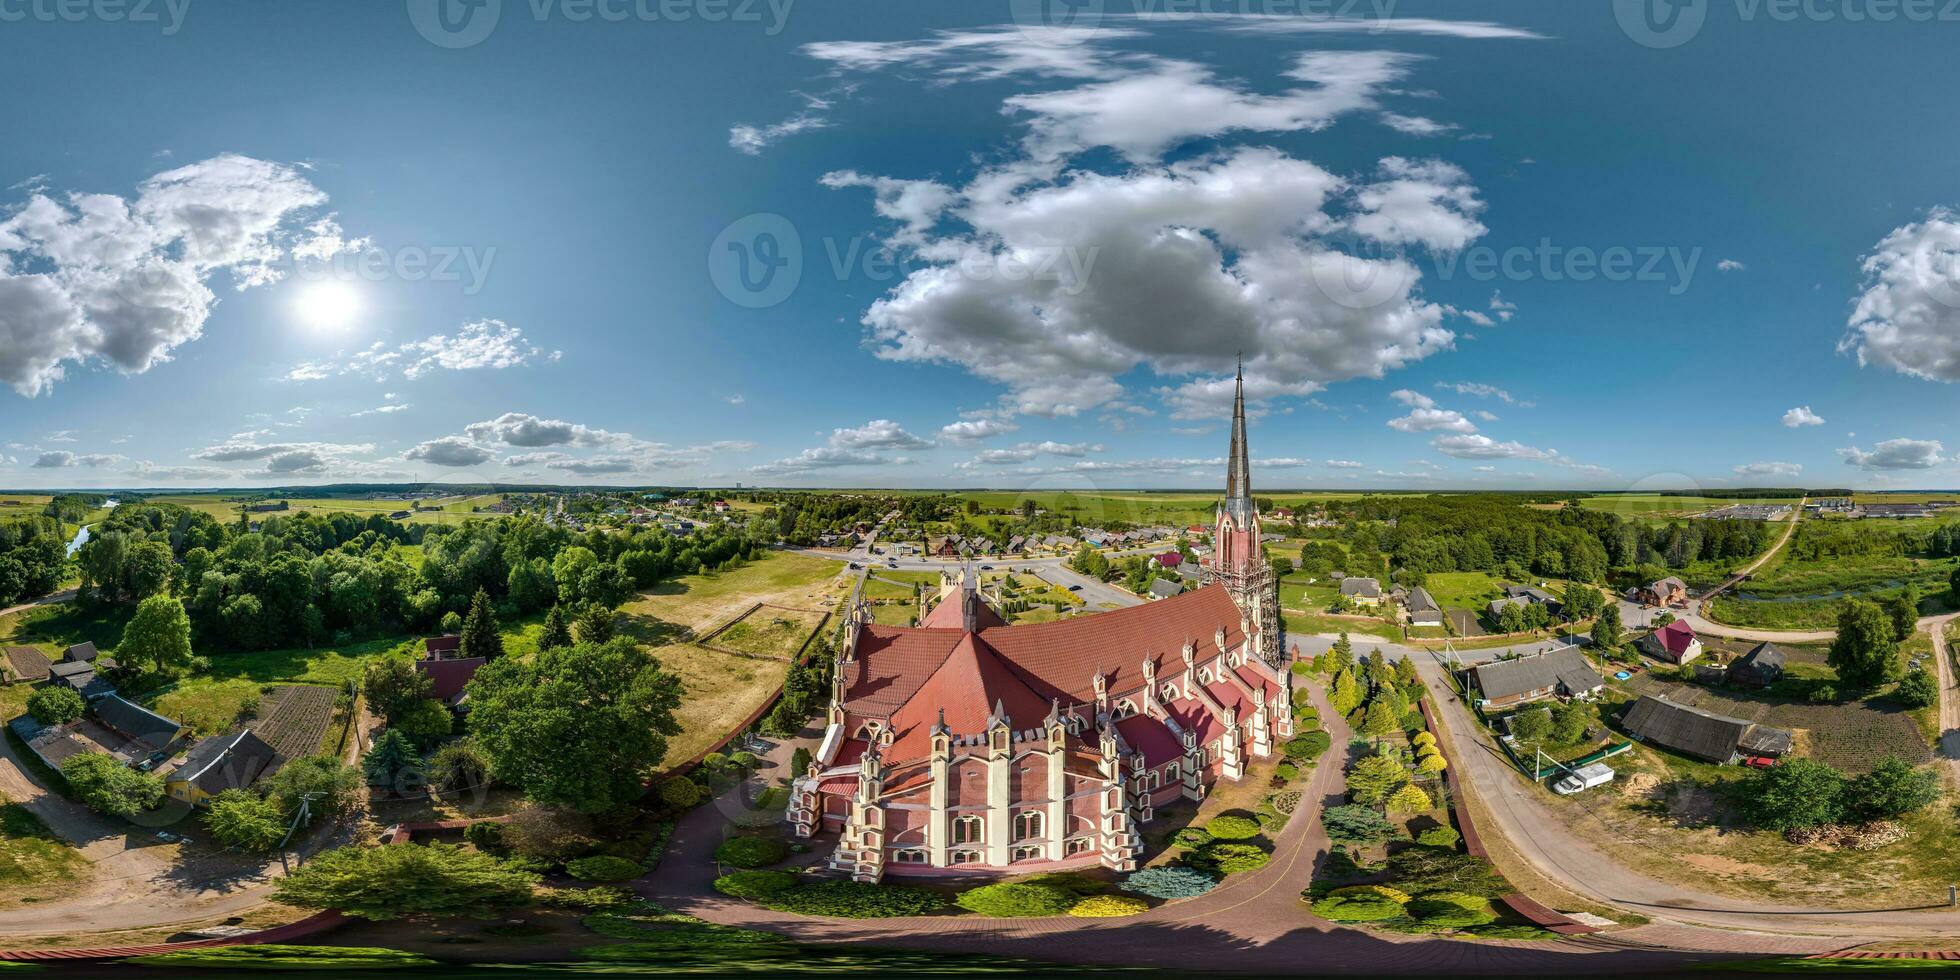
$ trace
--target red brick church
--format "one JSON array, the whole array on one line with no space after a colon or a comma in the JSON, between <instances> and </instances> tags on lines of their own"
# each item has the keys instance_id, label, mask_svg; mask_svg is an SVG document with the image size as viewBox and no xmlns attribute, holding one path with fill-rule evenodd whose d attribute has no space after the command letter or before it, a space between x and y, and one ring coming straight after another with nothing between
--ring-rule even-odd
<instances>
[{"instance_id":1,"label":"red brick church","mask_svg":"<svg viewBox=\"0 0 1960 980\"><path fill-rule=\"evenodd\" d=\"M1259 549L1260 515L1251 498L1241 376L1235 404L1226 494L1213 529L1214 549L1197 590L1148 604L1060 621L1011 626L988 604L971 572L951 577L918 628L878 625L862 602L851 610L837 663L826 731L810 770L796 778L788 818L801 838L835 832L839 841L831 862L860 880L939 869L1027 871L1095 864L1131 871L1142 847L1135 828L1153 818L1155 808L1178 799L1200 800L1217 779L1241 779L1250 757L1269 755L1292 731L1289 674L1283 661L1276 587Z\"/></svg>"}]
</instances>

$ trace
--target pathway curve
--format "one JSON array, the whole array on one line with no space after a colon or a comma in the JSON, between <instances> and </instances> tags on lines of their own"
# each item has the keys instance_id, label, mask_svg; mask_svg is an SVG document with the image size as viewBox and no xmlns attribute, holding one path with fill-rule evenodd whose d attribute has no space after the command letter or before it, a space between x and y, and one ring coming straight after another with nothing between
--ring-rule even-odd
<instances>
[{"instance_id":1,"label":"pathway curve","mask_svg":"<svg viewBox=\"0 0 1960 980\"><path fill-rule=\"evenodd\" d=\"M1350 733L1317 689L1311 695L1338 746L1315 769L1303 791L1303 807L1276 838L1273 862L1260 871L1234 876L1205 896L1161 906L1136 917L1104 920L1063 917L1022 919L941 916L869 920L818 919L771 911L715 893L710 884L717 872L712 852L725 836L727 799L691 812L679 825L656 875L637 883L640 894L666 907L721 924L767 930L809 943L850 943L1087 964L1156 966L1189 971L1197 963L1250 972L1426 974L1617 973L1734 959L1741 953L1807 953L1836 948L1838 944L1719 934L1673 927L1650 927L1621 934L1542 942L1472 942L1401 936L1336 926L1313 917L1299 898L1330 849L1317 811L1342 801L1343 755ZM1656 942L1684 946L1693 951L1656 948Z\"/></svg>"},{"instance_id":2,"label":"pathway curve","mask_svg":"<svg viewBox=\"0 0 1960 980\"><path fill-rule=\"evenodd\" d=\"M1939 689L1939 755L1944 761L1950 786L1960 788L1960 686L1956 686L1956 671L1946 634L1947 625L1960 616L1960 612L1920 620L1919 628L1930 631L1936 666L1936 676Z\"/></svg>"}]
</instances>

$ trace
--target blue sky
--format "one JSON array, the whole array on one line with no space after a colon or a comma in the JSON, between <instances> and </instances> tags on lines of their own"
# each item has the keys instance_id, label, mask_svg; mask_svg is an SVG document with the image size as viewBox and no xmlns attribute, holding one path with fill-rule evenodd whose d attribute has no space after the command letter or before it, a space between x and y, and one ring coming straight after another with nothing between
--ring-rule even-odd
<instances>
[{"instance_id":1,"label":"blue sky","mask_svg":"<svg viewBox=\"0 0 1960 980\"><path fill-rule=\"evenodd\" d=\"M990 4L504 0L475 8L417 0L371 3L152 1L127 17L111 4L0 6L0 73L12 97L0 154L0 487L230 486L404 480L1043 488L1214 486L1220 479L1233 359L1245 356L1259 487L1665 488L1795 484L1888 488L1960 486L1960 304L1959 131L1946 120L1959 27L1937 9L1840 0L1800 8L1741 0L1690 3L1675 35L1641 28L1641 3L1246 3L1181 17L1174 2L1084 1L1044 20L1037 0Z\"/></svg>"}]
</instances>

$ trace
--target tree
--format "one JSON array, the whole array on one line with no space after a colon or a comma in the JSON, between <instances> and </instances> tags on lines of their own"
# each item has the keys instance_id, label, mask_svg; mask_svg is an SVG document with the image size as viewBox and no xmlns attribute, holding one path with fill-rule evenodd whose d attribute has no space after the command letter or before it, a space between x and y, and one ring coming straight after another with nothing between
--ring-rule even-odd
<instances>
[{"instance_id":1,"label":"tree","mask_svg":"<svg viewBox=\"0 0 1960 980\"><path fill-rule=\"evenodd\" d=\"M1622 623L1619 609L1616 604L1607 604L1602 609L1592 628L1591 637L1594 643L1601 649L1609 652L1617 650L1622 642Z\"/></svg>"},{"instance_id":2,"label":"tree","mask_svg":"<svg viewBox=\"0 0 1960 980\"><path fill-rule=\"evenodd\" d=\"M1335 844L1366 847L1386 842L1395 835L1395 827L1373 807L1354 804L1344 804L1326 809L1322 816L1322 822L1330 841Z\"/></svg>"},{"instance_id":3,"label":"tree","mask_svg":"<svg viewBox=\"0 0 1960 980\"><path fill-rule=\"evenodd\" d=\"M488 784L492 777L487 758L473 740L467 738L443 744L432 756L428 765L428 777L433 786L448 791L477 788Z\"/></svg>"},{"instance_id":4,"label":"tree","mask_svg":"<svg viewBox=\"0 0 1960 980\"><path fill-rule=\"evenodd\" d=\"M1855 687L1870 687L1897 675L1898 669L1896 626L1878 606L1868 601L1853 599L1845 603L1839 616L1838 633L1829 650L1827 661L1842 682Z\"/></svg>"},{"instance_id":5,"label":"tree","mask_svg":"<svg viewBox=\"0 0 1960 980\"><path fill-rule=\"evenodd\" d=\"M116 653L119 662L147 674L172 677L192 662L191 624L181 601L169 595L151 595L140 603L134 616L126 627Z\"/></svg>"},{"instance_id":6,"label":"tree","mask_svg":"<svg viewBox=\"0 0 1960 980\"><path fill-rule=\"evenodd\" d=\"M363 770L369 785L405 789L419 782L423 772L422 763L409 741L398 728L387 728L363 757Z\"/></svg>"},{"instance_id":7,"label":"tree","mask_svg":"<svg viewBox=\"0 0 1960 980\"><path fill-rule=\"evenodd\" d=\"M1407 782L1407 772L1400 761L1386 756L1376 755L1361 759L1347 776L1346 787L1350 796L1358 803L1369 804L1379 803Z\"/></svg>"},{"instance_id":8,"label":"tree","mask_svg":"<svg viewBox=\"0 0 1960 980\"><path fill-rule=\"evenodd\" d=\"M1433 808L1433 803L1428 795L1419 787L1412 783L1403 786L1389 797L1386 805L1389 812L1404 813L1418 813L1425 812Z\"/></svg>"},{"instance_id":9,"label":"tree","mask_svg":"<svg viewBox=\"0 0 1960 980\"><path fill-rule=\"evenodd\" d=\"M496 660L503 655L501 632L489 594L486 590L479 588L474 597L461 631L458 654L463 658L483 657L487 660Z\"/></svg>"},{"instance_id":10,"label":"tree","mask_svg":"<svg viewBox=\"0 0 1960 980\"><path fill-rule=\"evenodd\" d=\"M599 813L639 797L646 778L666 753L667 738L681 731L673 716L681 701L681 681L629 641L618 639L609 642L541 650L530 661L498 660L483 668L470 683L471 729L500 780L521 787L533 800Z\"/></svg>"},{"instance_id":11,"label":"tree","mask_svg":"<svg viewBox=\"0 0 1960 980\"><path fill-rule=\"evenodd\" d=\"M583 610L578 616L574 627L578 644L603 644L612 640L616 634L616 618L611 608L602 606L591 606Z\"/></svg>"},{"instance_id":12,"label":"tree","mask_svg":"<svg viewBox=\"0 0 1960 980\"><path fill-rule=\"evenodd\" d=\"M1929 806L1938 800L1941 792L1938 775L1930 768L1918 768L1896 756L1889 756L1870 771L1851 780L1844 798L1852 815L1862 820L1896 819Z\"/></svg>"},{"instance_id":13,"label":"tree","mask_svg":"<svg viewBox=\"0 0 1960 980\"><path fill-rule=\"evenodd\" d=\"M1576 699L1555 705L1551 709L1550 739L1561 744L1570 744L1578 741L1595 720L1594 710L1590 703Z\"/></svg>"},{"instance_id":14,"label":"tree","mask_svg":"<svg viewBox=\"0 0 1960 980\"><path fill-rule=\"evenodd\" d=\"M1916 631L1922 595L1916 582L1908 582L1900 595L1887 600L1884 605L1884 610L1892 622L1897 641L1903 642Z\"/></svg>"},{"instance_id":15,"label":"tree","mask_svg":"<svg viewBox=\"0 0 1960 980\"><path fill-rule=\"evenodd\" d=\"M1920 708L1929 706L1937 702L1939 693L1935 680L1922 668L1916 668L1906 673L1893 692L1893 696L1902 704L1909 708Z\"/></svg>"},{"instance_id":16,"label":"tree","mask_svg":"<svg viewBox=\"0 0 1960 980\"><path fill-rule=\"evenodd\" d=\"M203 823L214 839L226 845L252 851L270 850L280 842L286 833L287 827L278 806L246 790L231 789L223 792L209 802L203 816Z\"/></svg>"},{"instance_id":17,"label":"tree","mask_svg":"<svg viewBox=\"0 0 1960 980\"><path fill-rule=\"evenodd\" d=\"M310 812L322 815L334 815L352 811L364 801L366 795L362 772L332 757L323 755L299 758L289 761L261 783L261 788L286 814L296 811L302 798L311 797Z\"/></svg>"},{"instance_id":18,"label":"tree","mask_svg":"<svg viewBox=\"0 0 1960 980\"><path fill-rule=\"evenodd\" d=\"M453 716L445 704L432 698L423 698L414 702L394 723L393 730L399 731L415 745L425 747L450 734L453 723Z\"/></svg>"},{"instance_id":19,"label":"tree","mask_svg":"<svg viewBox=\"0 0 1960 980\"><path fill-rule=\"evenodd\" d=\"M1269 563L1272 574L1276 579L1291 575L1295 571L1292 559L1282 556L1270 558Z\"/></svg>"},{"instance_id":20,"label":"tree","mask_svg":"<svg viewBox=\"0 0 1960 980\"><path fill-rule=\"evenodd\" d=\"M1343 668L1352 666L1354 662L1353 645L1346 630L1342 630L1339 635L1331 650L1337 664Z\"/></svg>"},{"instance_id":21,"label":"tree","mask_svg":"<svg viewBox=\"0 0 1960 980\"><path fill-rule=\"evenodd\" d=\"M1588 585L1573 583L1566 588L1563 598L1562 612L1567 618L1576 621L1592 618L1601 613L1605 605L1604 597L1598 589Z\"/></svg>"},{"instance_id":22,"label":"tree","mask_svg":"<svg viewBox=\"0 0 1960 980\"><path fill-rule=\"evenodd\" d=\"M1956 567L1949 577L1949 589L1950 601L1955 604L1960 604L1960 565Z\"/></svg>"},{"instance_id":23,"label":"tree","mask_svg":"<svg viewBox=\"0 0 1960 980\"><path fill-rule=\"evenodd\" d=\"M433 696L433 686L428 676L415 668L414 663L405 655L387 655L370 662L363 675L362 692L370 709L392 726L414 705Z\"/></svg>"},{"instance_id":24,"label":"tree","mask_svg":"<svg viewBox=\"0 0 1960 980\"><path fill-rule=\"evenodd\" d=\"M537 645L539 649L569 646L573 642L570 630L561 605L553 604L547 613Z\"/></svg>"},{"instance_id":25,"label":"tree","mask_svg":"<svg viewBox=\"0 0 1960 980\"><path fill-rule=\"evenodd\" d=\"M81 753L62 762L61 772L76 798L98 812L127 819L159 805L164 797L163 781L153 774L136 772L109 755L99 753Z\"/></svg>"},{"instance_id":26,"label":"tree","mask_svg":"<svg viewBox=\"0 0 1960 980\"><path fill-rule=\"evenodd\" d=\"M1401 731L1399 715L1387 702L1387 698L1378 696L1369 705L1361 726L1362 733L1377 738L1385 737Z\"/></svg>"},{"instance_id":27,"label":"tree","mask_svg":"<svg viewBox=\"0 0 1960 980\"><path fill-rule=\"evenodd\" d=\"M31 691L26 700L27 710L35 719L45 725L60 725L80 717L85 709L85 704L79 694L66 686L45 686Z\"/></svg>"},{"instance_id":28,"label":"tree","mask_svg":"<svg viewBox=\"0 0 1960 980\"><path fill-rule=\"evenodd\" d=\"M1510 733L1520 742L1543 742L1553 731L1552 719L1547 709L1531 707L1512 714L1507 723Z\"/></svg>"},{"instance_id":29,"label":"tree","mask_svg":"<svg viewBox=\"0 0 1960 980\"><path fill-rule=\"evenodd\" d=\"M1753 823L1765 829L1779 831L1837 822L1843 816L1846 781L1838 771L1827 764L1809 759L1798 758L1784 761L1775 767L1753 772L1741 785L1744 812Z\"/></svg>"},{"instance_id":30,"label":"tree","mask_svg":"<svg viewBox=\"0 0 1960 980\"><path fill-rule=\"evenodd\" d=\"M1361 702L1361 693L1351 671L1343 669L1337 674L1331 689L1329 698L1331 706L1336 712L1345 715L1354 710Z\"/></svg>"},{"instance_id":31,"label":"tree","mask_svg":"<svg viewBox=\"0 0 1960 980\"><path fill-rule=\"evenodd\" d=\"M1101 580L1107 576L1110 566L1108 559L1093 547L1085 542L1081 545L1070 561L1070 567L1077 572Z\"/></svg>"},{"instance_id":32,"label":"tree","mask_svg":"<svg viewBox=\"0 0 1960 980\"><path fill-rule=\"evenodd\" d=\"M323 853L278 881L272 898L282 903L304 908L332 909L371 920L388 920L414 915L451 916L483 916L530 903L539 877L517 869L488 854L454 845L405 843L373 847L347 846Z\"/></svg>"}]
</instances>

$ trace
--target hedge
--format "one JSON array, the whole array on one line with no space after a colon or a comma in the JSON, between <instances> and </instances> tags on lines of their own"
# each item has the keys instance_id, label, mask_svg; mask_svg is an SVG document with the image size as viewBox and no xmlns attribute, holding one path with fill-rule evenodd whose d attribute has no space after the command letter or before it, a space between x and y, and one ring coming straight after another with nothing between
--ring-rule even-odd
<instances>
[{"instance_id":1,"label":"hedge","mask_svg":"<svg viewBox=\"0 0 1960 980\"><path fill-rule=\"evenodd\" d=\"M764 836L734 837L722 843L715 851L715 860L741 868L760 868L780 862L788 856L789 846L780 838Z\"/></svg>"},{"instance_id":2,"label":"hedge","mask_svg":"<svg viewBox=\"0 0 1960 980\"><path fill-rule=\"evenodd\" d=\"M598 855L574 860L566 864L566 872L575 879L592 882L612 882L623 881L639 877L643 870L638 862L614 856Z\"/></svg>"},{"instance_id":3,"label":"hedge","mask_svg":"<svg viewBox=\"0 0 1960 980\"><path fill-rule=\"evenodd\" d=\"M724 895L749 900L766 900L800 884L798 876L787 872L763 870L743 870L729 873L714 880L713 887Z\"/></svg>"},{"instance_id":4,"label":"hedge","mask_svg":"<svg viewBox=\"0 0 1960 980\"><path fill-rule=\"evenodd\" d=\"M1009 918L1054 916L1066 913L1076 904L1078 897L1070 890L1053 885L1013 882L1006 882L976 887L960 894L954 902L960 907L985 916Z\"/></svg>"},{"instance_id":5,"label":"hedge","mask_svg":"<svg viewBox=\"0 0 1960 980\"><path fill-rule=\"evenodd\" d=\"M1139 914L1148 909L1148 903L1141 899L1130 896L1114 895L1099 895L1085 898L1069 909L1069 916L1095 918L1110 917L1122 917Z\"/></svg>"},{"instance_id":6,"label":"hedge","mask_svg":"<svg viewBox=\"0 0 1960 980\"><path fill-rule=\"evenodd\" d=\"M1437 826L1426 829L1416 836L1416 840L1418 844L1431 847L1454 848L1461 839L1461 835L1454 828L1446 826Z\"/></svg>"},{"instance_id":7,"label":"hedge","mask_svg":"<svg viewBox=\"0 0 1960 980\"><path fill-rule=\"evenodd\" d=\"M1194 868L1175 866L1163 866L1140 870L1129 875L1121 884L1122 889L1132 893L1166 900L1193 897L1205 894L1217 885L1215 876Z\"/></svg>"},{"instance_id":8,"label":"hedge","mask_svg":"<svg viewBox=\"0 0 1960 980\"><path fill-rule=\"evenodd\" d=\"M1358 896L1354 897L1337 897L1331 896L1312 903L1312 909L1315 915L1327 920L1337 922L1362 922L1379 921L1404 915L1404 908L1402 904L1384 899Z\"/></svg>"},{"instance_id":9,"label":"hedge","mask_svg":"<svg viewBox=\"0 0 1960 980\"><path fill-rule=\"evenodd\" d=\"M260 944L184 950L131 958L123 962L186 969L289 970L352 970L395 969L436 965L435 961L419 954L386 948Z\"/></svg>"},{"instance_id":10,"label":"hedge","mask_svg":"<svg viewBox=\"0 0 1960 980\"><path fill-rule=\"evenodd\" d=\"M1257 821L1250 817L1232 814L1226 814L1212 819L1204 828L1211 838L1218 840L1243 840L1257 837L1261 829Z\"/></svg>"},{"instance_id":11,"label":"hedge","mask_svg":"<svg viewBox=\"0 0 1960 980\"><path fill-rule=\"evenodd\" d=\"M853 881L835 880L798 885L761 902L765 907L778 911L813 916L856 918L871 918L925 915L941 910L945 903L937 893L914 887L871 884Z\"/></svg>"},{"instance_id":12,"label":"hedge","mask_svg":"<svg viewBox=\"0 0 1960 980\"><path fill-rule=\"evenodd\" d=\"M1196 860L1226 875L1256 870L1269 863L1271 855L1256 845L1237 843L1215 843L1197 851Z\"/></svg>"}]
</instances>

